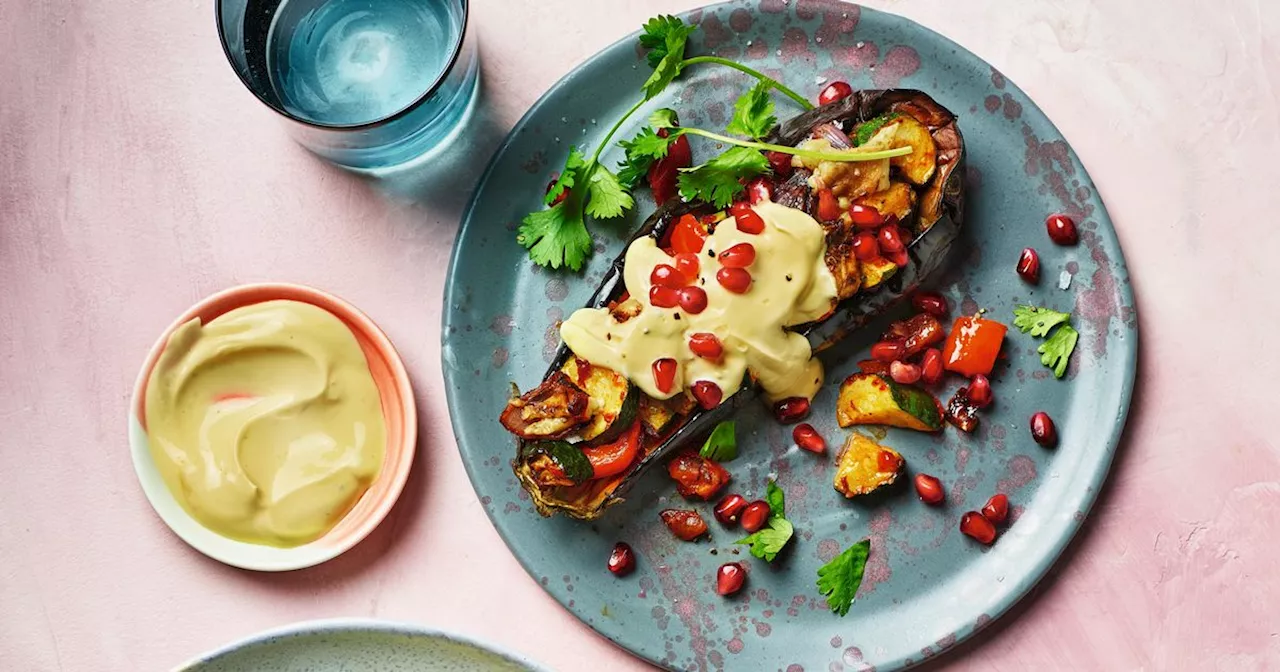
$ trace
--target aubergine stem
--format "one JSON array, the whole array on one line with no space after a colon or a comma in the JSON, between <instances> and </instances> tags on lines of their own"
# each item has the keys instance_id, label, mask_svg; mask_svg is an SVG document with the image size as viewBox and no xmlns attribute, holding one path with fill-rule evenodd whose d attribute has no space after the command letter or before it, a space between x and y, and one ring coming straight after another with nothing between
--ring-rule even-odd
<instances>
[{"instance_id":1,"label":"aubergine stem","mask_svg":"<svg viewBox=\"0 0 1280 672\"><path fill-rule=\"evenodd\" d=\"M837 152L828 152L813 150L804 150L793 147L738 139L692 127L678 127L671 130L678 130L680 134L693 134L728 144L761 150L778 152L822 161L853 162L882 160L910 154L912 150L909 146L869 152L856 152L848 150Z\"/></svg>"},{"instance_id":2,"label":"aubergine stem","mask_svg":"<svg viewBox=\"0 0 1280 672\"><path fill-rule=\"evenodd\" d=\"M752 76L759 80L768 84L775 89L793 100L805 110L814 109L814 105L805 98L776 80L760 72L740 63L731 60L713 56L697 56L683 60L682 67L702 63L712 63L736 69Z\"/></svg>"}]
</instances>

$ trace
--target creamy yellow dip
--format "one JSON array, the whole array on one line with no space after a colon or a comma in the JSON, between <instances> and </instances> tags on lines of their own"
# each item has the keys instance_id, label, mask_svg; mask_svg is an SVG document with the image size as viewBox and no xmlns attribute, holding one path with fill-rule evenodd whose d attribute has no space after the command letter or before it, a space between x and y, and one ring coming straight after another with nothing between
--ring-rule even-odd
<instances>
[{"instance_id":1,"label":"creamy yellow dip","mask_svg":"<svg viewBox=\"0 0 1280 672\"><path fill-rule=\"evenodd\" d=\"M804 212L764 200L753 208L765 222L764 232L752 235L738 230L732 217L719 223L707 239L702 252L698 283L708 294L708 307L699 314L690 314L678 308L660 308L649 304L650 274L657 264L674 264L651 236L638 239L627 248L624 267L624 283L632 298L642 303L641 313L621 323L606 309L580 309L561 325L560 335L575 355L597 365L620 372L654 399L671 398L703 380L716 382L726 398L738 390L748 369L756 378L770 401L793 397L812 398L822 384L823 371L804 336L784 329L823 317L833 308L837 295L836 281L824 262L825 234L820 224ZM754 280L749 290L741 295L729 291L716 282L719 261L710 255L744 242L755 246L756 260L747 268ZM717 363L694 355L688 345L689 335L702 332L714 333L724 345L724 356ZM666 393L658 389L651 369L654 360L672 358L679 364L674 387Z\"/></svg>"},{"instance_id":2,"label":"creamy yellow dip","mask_svg":"<svg viewBox=\"0 0 1280 672\"><path fill-rule=\"evenodd\" d=\"M284 547L300 545L316 539L334 526L366 490L382 466L386 438L379 393L356 337L342 321L324 309L302 302L278 299L232 310L203 325L196 318L175 329L150 375L145 396L145 416L152 457L174 497L193 517L217 534L247 542Z\"/></svg>"}]
</instances>

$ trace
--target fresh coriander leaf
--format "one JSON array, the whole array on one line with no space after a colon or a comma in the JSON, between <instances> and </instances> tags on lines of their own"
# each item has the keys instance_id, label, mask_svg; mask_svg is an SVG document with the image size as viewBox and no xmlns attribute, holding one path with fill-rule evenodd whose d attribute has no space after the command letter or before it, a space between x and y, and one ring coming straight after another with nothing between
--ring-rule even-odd
<instances>
[{"instance_id":1,"label":"fresh coriander leaf","mask_svg":"<svg viewBox=\"0 0 1280 672\"><path fill-rule=\"evenodd\" d=\"M1054 326L1067 322L1070 318L1070 314L1045 308L1028 305L1022 305L1014 308L1014 326L1023 332L1039 338L1045 337Z\"/></svg>"},{"instance_id":2,"label":"fresh coriander leaf","mask_svg":"<svg viewBox=\"0 0 1280 672\"><path fill-rule=\"evenodd\" d=\"M625 189L633 189L640 184L655 161L666 156L670 144L677 136L671 135L666 138L661 137L651 128L645 127L633 139L620 141L619 146L625 150L625 158L619 165L618 177Z\"/></svg>"},{"instance_id":3,"label":"fresh coriander leaf","mask_svg":"<svg viewBox=\"0 0 1280 672\"><path fill-rule=\"evenodd\" d=\"M683 47L681 44L681 52L668 54L658 65L642 86L642 90L645 95L645 100L653 99L665 89L681 72L683 68L683 56L682 51Z\"/></svg>"},{"instance_id":4,"label":"fresh coriander leaf","mask_svg":"<svg viewBox=\"0 0 1280 672\"><path fill-rule=\"evenodd\" d=\"M1055 377L1062 378L1066 371L1069 359L1078 342L1079 334L1070 324L1061 324L1053 333L1038 349L1041 354L1041 363L1054 370Z\"/></svg>"},{"instance_id":5,"label":"fresh coriander leaf","mask_svg":"<svg viewBox=\"0 0 1280 672\"><path fill-rule=\"evenodd\" d=\"M862 580L870 548L870 539L865 539L858 542L817 570L818 578L816 583L820 593L825 597L832 612L842 616L846 615L854 601Z\"/></svg>"},{"instance_id":6,"label":"fresh coriander leaf","mask_svg":"<svg viewBox=\"0 0 1280 672\"><path fill-rule=\"evenodd\" d=\"M583 217L581 196L571 190L569 197L553 207L526 215L518 231L517 242L529 249L530 257L537 264L554 268L566 266L575 271L580 270L592 247L592 240L586 229Z\"/></svg>"},{"instance_id":7,"label":"fresh coriander leaf","mask_svg":"<svg viewBox=\"0 0 1280 672\"><path fill-rule=\"evenodd\" d=\"M777 486L775 481L771 480L767 483L765 501L770 505L771 517L785 517L785 495L781 488Z\"/></svg>"},{"instance_id":8,"label":"fresh coriander leaf","mask_svg":"<svg viewBox=\"0 0 1280 672\"><path fill-rule=\"evenodd\" d=\"M684 43L696 27L684 24L680 18L670 15L659 15L648 20L643 27L643 32L639 38L640 45L648 51L647 59L650 67L656 68L659 64L669 53L669 47L673 39L678 41L682 52Z\"/></svg>"},{"instance_id":9,"label":"fresh coriander leaf","mask_svg":"<svg viewBox=\"0 0 1280 672\"><path fill-rule=\"evenodd\" d=\"M588 198L585 209L587 214L600 219L607 219L620 216L623 212L634 206L634 201L631 195L626 191L616 175L602 165L594 165L590 172L590 177L587 183L587 192Z\"/></svg>"},{"instance_id":10,"label":"fresh coriander leaf","mask_svg":"<svg viewBox=\"0 0 1280 672\"><path fill-rule=\"evenodd\" d=\"M733 117L726 127L727 132L743 135L756 141L768 135L777 124L777 119L774 113L774 104L770 94L771 85L763 81L760 81L735 101Z\"/></svg>"},{"instance_id":11,"label":"fresh coriander leaf","mask_svg":"<svg viewBox=\"0 0 1280 672\"><path fill-rule=\"evenodd\" d=\"M769 170L769 162L758 150L744 147L732 147L707 163L688 169L681 169L678 181L679 192L685 200L701 199L712 203L719 208L729 207L736 195L744 190L741 180L763 174Z\"/></svg>"},{"instance_id":12,"label":"fresh coriander leaf","mask_svg":"<svg viewBox=\"0 0 1280 672\"><path fill-rule=\"evenodd\" d=\"M581 171L586 165L586 161L582 152L575 147L571 147L565 166L553 186L547 193L544 199L545 205L551 205L564 191L573 187L579 179Z\"/></svg>"},{"instance_id":13,"label":"fresh coriander leaf","mask_svg":"<svg viewBox=\"0 0 1280 672\"><path fill-rule=\"evenodd\" d=\"M735 431L735 422L731 420L721 422L717 425L700 450L700 455L704 458L719 462L731 461L738 456L738 452Z\"/></svg>"},{"instance_id":14,"label":"fresh coriander leaf","mask_svg":"<svg viewBox=\"0 0 1280 672\"><path fill-rule=\"evenodd\" d=\"M750 554L767 562L772 562L793 536L794 530L792 523L782 516L774 515L768 520L768 526L734 543L749 545Z\"/></svg>"},{"instance_id":15,"label":"fresh coriander leaf","mask_svg":"<svg viewBox=\"0 0 1280 672\"><path fill-rule=\"evenodd\" d=\"M856 128L852 139L855 146L861 146L867 142L882 128L890 121L899 117L898 113L888 113L859 124Z\"/></svg>"},{"instance_id":16,"label":"fresh coriander leaf","mask_svg":"<svg viewBox=\"0 0 1280 672\"><path fill-rule=\"evenodd\" d=\"M678 120L676 112L669 108L660 108L652 113L649 118L649 122L652 127L656 129L673 129L678 128Z\"/></svg>"}]
</instances>

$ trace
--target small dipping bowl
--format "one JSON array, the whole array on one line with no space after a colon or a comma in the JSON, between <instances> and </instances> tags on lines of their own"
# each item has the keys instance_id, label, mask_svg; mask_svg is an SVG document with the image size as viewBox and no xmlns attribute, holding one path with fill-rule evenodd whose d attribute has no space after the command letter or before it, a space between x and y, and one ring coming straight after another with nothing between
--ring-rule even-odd
<instances>
[{"instance_id":1,"label":"small dipping bowl","mask_svg":"<svg viewBox=\"0 0 1280 672\"><path fill-rule=\"evenodd\" d=\"M139 374L129 408L129 437L134 466L144 493L161 519L184 541L202 553L228 565L258 571L287 571L317 565L341 554L366 537L387 515L403 489L414 457L417 435L417 413L411 385L400 357L385 334L362 312L339 298L306 286L274 283L237 286L211 295L188 309L166 329L149 352ZM168 488L152 458L145 422L146 386L170 335L181 325L196 317L206 324L222 314L241 307L273 300L291 300L316 305L337 317L351 330L364 354L380 397L387 439L382 467L366 492L334 527L314 541L287 549L233 540L206 528L182 507Z\"/></svg>"}]
</instances>

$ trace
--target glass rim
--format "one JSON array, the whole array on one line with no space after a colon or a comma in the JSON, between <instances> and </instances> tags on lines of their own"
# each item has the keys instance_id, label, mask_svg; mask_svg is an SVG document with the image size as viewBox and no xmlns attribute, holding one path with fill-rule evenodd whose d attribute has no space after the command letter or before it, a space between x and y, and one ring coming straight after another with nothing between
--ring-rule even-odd
<instances>
[{"instance_id":1,"label":"glass rim","mask_svg":"<svg viewBox=\"0 0 1280 672\"><path fill-rule=\"evenodd\" d=\"M215 17L219 40L224 55L241 82L259 101L278 114L294 122L322 130L355 131L374 128L391 123L408 114L434 95L452 72L461 54L469 25L469 0L459 0L463 11L461 29L458 33L448 63L435 80L423 93L402 108L392 113L367 122L351 124L334 124L318 122L300 117L271 102L256 89L236 64L227 41L222 18L223 14L222 9L225 0L214 0Z\"/></svg>"}]
</instances>

